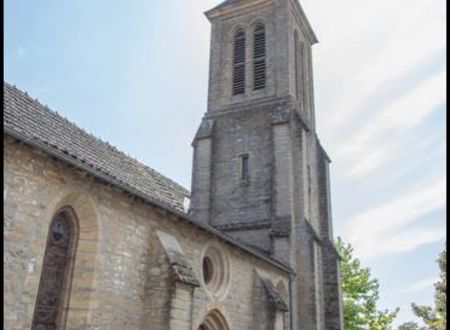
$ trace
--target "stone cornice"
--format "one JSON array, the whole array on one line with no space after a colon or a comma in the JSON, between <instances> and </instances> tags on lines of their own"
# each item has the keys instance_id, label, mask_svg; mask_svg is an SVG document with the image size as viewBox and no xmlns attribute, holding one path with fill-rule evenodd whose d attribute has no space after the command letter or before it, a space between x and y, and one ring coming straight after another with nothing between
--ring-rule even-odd
<instances>
[{"instance_id":1,"label":"stone cornice","mask_svg":"<svg viewBox=\"0 0 450 330\"><path fill-rule=\"evenodd\" d=\"M196 146L195 145L198 140L211 138L213 133L215 121L214 119L203 118L199 128L198 129L193 141L191 144L192 146Z\"/></svg>"},{"instance_id":2,"label":"stone cornice","mask_svg":"<svg viewBox=\"0 0 450 330\"><path fill-rule=\"evenodd\" d=\"M222 4L212 9L205 12L205 15L210 21L220 16L225 17L234 15L238 12L245 12L253 10L255 6L260 6L270 4L273 0L255 0L253 1L243 1L236 3L226 4Z\"/></svg>"},{"instance_id":3,"label":"stone cornice","mask_svg":"<svg viewBox=\"0 0 450 330\"><path fill-rule=\"evenodd\" d=\"M30 138L21 133L4 126L4 134L8 135L16 139L61 161L96 178L102 182L118 188L142 201L174 215L177 218L199 228L220 240L270 264L286 272L294 274L292 268L280 261L272 258L262 253L257 249L241 242L210 226L199 222L188 215L170 206L148 196L128 185L94 168L90 167L78 160L35 139Z\"/></svg>"},{"instance_id":4,"label":"stone cornice","mask_svg":"<svg viewBox=\"0 0 450 330\"><path fill-rule=\"evenodd\" d=\"M340 254L334 244L329 238L325 238L323 241L323 246L332 251L335 256L338 260L342 260L342 256Z\"/></svg>"},{"instance_id":5,"label":"stone cornice","mask_svg":"<svg viewBox=\"0 0 450 330\"><path fill-rule=\"evenodd\" d=\"M286 216L284 217L248 222L228 223L230 224L219 225L213 226L222 231L227 232L240 231L253 230L266 229L270 229L270 235L274 237L289 237L291 229L291 216Z\"/></svg>"},{"instance_id":6,"label":"stone cornice","mask_svg":"<svg viewBox=\"0 0 450 330\"><path fill-rule=\"evenodd\" d=\"M282 106L286 105L290 103L290 97L283 96L285 97L266 97L258 99L250 100L237 103L232 103L221 107L214 110L209 110L205 115L206 118L212 118L220 116L239 111L249 110L254 108L258 108L272 106Z\"/></svg>"},{"instance_id":7,"label":"stone cornice","mask_svg":"<svg viewBox=\"0 0 450 330\"><path fill-rule=\"evenodd\" d=\"M228 232L232 231L249 230L262 229L271 228L273 222L269 219L266 220L262 220L249 222L242 222L232 223L221 225L215 225L214 227L222 231Z\"/></svg>"},{"instance_id":8,"label":"stone cornice","mask_svg":"<svg viewBox=\"0 0 450 330\"><path fill-rule=\"evenodd\" d=\"M321 153L322 153L326 160L330 163L332 163L332 160L331 159L325 150L320 141L318 137L316 135L317 144Z\"/></svg>"},{"instance_id":9,"label":"stone cornice","mask_svg":"<svg viewBox=\"0 0 450 330\"><path fill-rule=\"evenodd\" d=\"M315 239L315 240L321 244L323 243L323 239L321 238L319 234L310 222L305 218L304 220L306 224L306 227L310 233Z\"/></svg>"},{"instance_id":10,"label":"stone cornice","mask_svg":"<svg viewBox=\"0 0 450 330\"><path fill-rule=\"evenodd\" d=\"M280 238L285 237L290 237L291 233L291 216L289 215L287 216L275 218L272 222L272 228L270 234L272 237L276 237Z\"/></svg>"},{"instance_id":11,"label":"stone cornice","mask_svg":"<svg viewBox=\"0 0 450 330\"><path fill-rule=\"evenodd\" d=\"M318 39L313 30L311 25L300 4L298 0L296 0L291 1L291 2L293 6L293 11L294 15L298 21L303 31L308 38L311 45L318 43Z\"/></svg>"}]
</instances>

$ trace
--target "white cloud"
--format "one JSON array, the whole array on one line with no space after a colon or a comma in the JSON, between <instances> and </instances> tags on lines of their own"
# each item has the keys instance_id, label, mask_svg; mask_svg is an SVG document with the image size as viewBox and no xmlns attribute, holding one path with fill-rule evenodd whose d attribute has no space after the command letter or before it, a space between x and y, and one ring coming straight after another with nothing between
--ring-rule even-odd
<instances>
[{"instance_id":1,"label":"white cloud","mask_svg":"<svg viewBox=\"0 0 450 330\"><path fill-rule=\"evenodd\" d=\"M445 205L446 191L446 178L442 177L441 179L424 187L420 187L415 191L385 204L369 210L362 213L349 220L348 225L356 232L365 228L372 232L378 232L398 226L407 224L424 215L436 209Z\"/></svg>"},{"instance_id":2,"label":"white cloud","mask_svg":"<svg viewBox=\"0 0 450 330\"><path fill-rule=\"evenodd\" d=\"M404 292L408 292L408 293L425 290L433 289L435 284L439 279L439 278L435 276L429 278L418 281L411 284L407 287L402 290Z\"/></svg>"},{"instance_id":3,"label":"white cloud","mask_svg":"<svg viewBox=\"0 0 450 330\"><path fill-rule=\"evenodd\" d=\"M377 83L381 83L394 78L421 64L421 62L432 54L445 48L442 41L446 38L445 18L445 14L441 9L441 3L438 1L419 0L409 1L397 1L397 3L402 3L406 6L402 9L403 14L397 17L396 26L373 65L367 66L365 70L359 74L359 78L366 81L371 80Z\"/></svg>"},{"instance_id":4,"label":"white cloud","mask_svg":"<svg viewBox=\"0 0 450 330\"><path fill-rule=\"evenodd\" d=\"M358 256L362 258L368 258L390 253L396 253L410 251L422 245L432 242L439 241L445 237L445 231L443 227L435 228L418 228L409 229L405 226L415 223L424 216L431 212L439 209L445 207L446 193L446 181L444 177L439 180L425 187L421 187L415 191L407 195L372 209L367 210L355 216L346 223L343 236L352 243Z\"/></svg>"},{"instance_id":5,"label":"white cloud","mask_svg":"<svg viewBox=\"0 0 450 330\"><path fill-rule=\"evenodd\" d=\"M314 50L318 113L325 113L319 122L321 130L329 141L333 142L336 134L340 133L342 126L348 124L356 113L360 112L372 94L388 83L403 78L405 74L418 69L423 63L437 55L444 52L446 31L445 0L430 1L424 0L381 0L377 1L359 0L347 0L344 4L331 0L316 1L304 0L302 2L313 24L317 21L317 34L322 42ZM323 21L334 22L328 24Z\"/></svg>"},{"instance_id":6,"label":"white cloud","mask_svg":"<svg viewBox=\"0 0 450 330\"><path fill-rule=\"evenodd\" d=\"M347 156L343 155L342 159L349 163L349 166L345 166L346 171L342 174L349 176L361 176L366 174L381 166L392 154L393 145L384 145L377 148L365 148L360 151L356 151L346 150ZM339 152L336 154L340 157ZM357 146L355 144L352 148Z\"/></svg>"},{"instance_id":7,"label":"white cloud","mask_svg":"<svg viewBox=\"0 0 450 330\"><path fill-rule=\"evenodd\" d=\"M416 125L439 104L445 101L446 95L446 73L443 69L443 71L423 82L411 93L404 96L387 106L379 116L374 124L371 124L372 128L372 132L378 132L380 127L384 129L393 128L407 129Z\"/></svg>"},{"instance_id":8,"label":"white cloud","mask_svg":"<svg viewBox=\"0 0 450 330\"><path fill-rule=\"evenodd\" d=\"M424 245L444 240L446 236L445 228L422 228L412 230L400 231L396 232L389 236L378 235L376 245L366 245L363 250L362 257L367 258L390 254L407 252L412 251Z\"/></svg>"},{"instance_id":9,"label":"white cloud","mask_svg":"<svg viewBox=\"0 0 450 330\"><path fill-rule=\"evenodd\" d=\"M380 166L395 153L395 151L403 147L403 139L409 132L408 131L419 123L440 104L445 103L446 71L442 71L436 75L423 82L410 92L389 104L384 110L358 130L351 139L337 148L335 155L349 164L345 167L348 175L357 176L365 175ZM386 136L392 137L392 142L389 144L385 143Z\"/></svg>"}]
</instances>

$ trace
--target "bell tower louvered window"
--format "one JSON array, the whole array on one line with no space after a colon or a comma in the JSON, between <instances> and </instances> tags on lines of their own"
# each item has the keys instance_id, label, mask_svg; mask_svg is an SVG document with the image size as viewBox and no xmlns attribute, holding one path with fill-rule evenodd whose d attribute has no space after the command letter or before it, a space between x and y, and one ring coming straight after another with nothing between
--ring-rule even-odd
<instances>
[{"instance_id":1,"label":"bell tower louvered window","mask_svg":"<svg viewBox=\"0 0 450 330\"><path fill-rule=\"evenodd\" d=\"M262 89L266 87L266 37L265 26L262 24L257 24L254 31L253 57L254 62L253 83L254 90Z\"/></svg>"},{"instance_id":2,"label":"bell tower louvered window","mask_svg":"<svg viewBox=\"0 0 450 330\"><path fill-rule=\"evenodd\" d=\"M233 66L233 95L244 94L245 92L245 74L246 76L245 67L246 45L246 38L244 30L238 30L235 35L234 38Z\"/></svg>"}]
</instances>

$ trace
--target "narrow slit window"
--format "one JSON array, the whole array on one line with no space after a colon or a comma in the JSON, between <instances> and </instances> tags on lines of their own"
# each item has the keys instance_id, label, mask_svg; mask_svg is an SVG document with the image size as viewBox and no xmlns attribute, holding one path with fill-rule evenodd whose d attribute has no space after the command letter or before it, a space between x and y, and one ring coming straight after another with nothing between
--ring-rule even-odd
<instances>
[{"instance_id":1,"label":"narrow slit window","mask_svg":"<svg viewBox=\"0 0 450 330\"><path fill-rule=\"evenodd\" d=\"M306 53L305 46L303 42L301 42L300 45L300 58L299 67L300 77L299 81L300 85L299 87L301 90L300 97L304 108L307 109L307 89L308 91L306 76L307 78L307 74L305 66Z\"/></svg>"},{"instance_id":2,"label":"narrow slit window","mask_svg":"<svg viewBox=\"0 0 450 330\"><path fill-rule=\"evenodd\" d=\"M314 281L315 297L316 321L319 329L321 329L322 318L321 299L321 284L322 286L320 269L321 257L321 249L319 244L315 239L313 242L313 253Z\"/></svg>"},{"instance_id":3,"label":"narrow slit window","mask_svg":"<svg viewBox=\"0 0 450 330\"><path fill-rule=\"evenodd\" d=\"M241 157L241 180L245 181L249 180L250 176L249 167L249 157L248 155L244 155L242 156Z\"/></svg>"},{"instance_id":4,"label":"narrow slit window","mask_svg":"<svg viewBox=\"0 0 450 330\"><path fill-rule=\"evenodd\" d=\"M243 30L238 30L234 37L233 65L233 95L245 94L245 74L246 76L245 67L246 42L246 37Z\"/></svg>"},{"instance_id":5,"label":"narrow slit window","mask_svg":"<svg viewBox=\"0 0 450 330\"><path fill-rule=\"evenodd\" d=\"M308 199L308 212L311 217L312 205L312 178L311 167L309 164L307 167L307 177Z\"/></svg>"},{"instance_id":6,"label":"narrow slit window","mask_svg":"<svg viewBox=\"0 0 450 330\"><path fill-rule=\"evenodd\" d=\"M253 69L253 84L254 90L264 89L266 86L266 37L265 26L262 24L257 24L254 31L253 57L254 66Z\"/></svg>"},{"instance_id":7,"label":"narrow slit window","mask_svg":"<svg viewBox=\"0 0 450 330\"><path fill-rule=\"evenodd\" d=\"M294 64L295 76L295 90L296 96L299 101L300 97L300 49L298 33L296 30L294 33L294 52L295 52L294 56L295 66Z\"/></svg>"},{"instance_id":8,"label":"narrow slit window","mask_svg":"<svg viewBox=\"0 0 450 330\"><path fill-rule=\"evenodd\" d=\"M307 167L308 186L308 194L311 198L312 190L312 180L311 167L309 164Z\"/></svg>"}]
</instances>

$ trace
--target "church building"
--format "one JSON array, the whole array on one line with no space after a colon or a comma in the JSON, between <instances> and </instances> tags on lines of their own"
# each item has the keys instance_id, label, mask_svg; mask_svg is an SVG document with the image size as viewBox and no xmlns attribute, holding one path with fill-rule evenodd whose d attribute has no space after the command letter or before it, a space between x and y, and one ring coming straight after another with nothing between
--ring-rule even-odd
<instances>
[{"instance_id":1,"label":"church building","mask_svg":"<svg viewBox=\"0 0 450 330\"><path fill-rule=\"evenodd\" d=\"M80 128L9 83L4 84L4 328L10 330L98 329L123 330L343 330L343 318L339 255L333 244L329 168L330 161L316 134L311 47L318 42L298 0L227 0L205 13L211 24L210 72L207 110L191 143L194 151L191 192L178 184Z\"/></svg>"}]
</instances>

